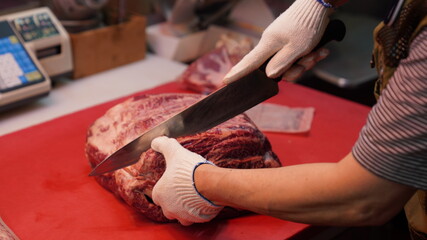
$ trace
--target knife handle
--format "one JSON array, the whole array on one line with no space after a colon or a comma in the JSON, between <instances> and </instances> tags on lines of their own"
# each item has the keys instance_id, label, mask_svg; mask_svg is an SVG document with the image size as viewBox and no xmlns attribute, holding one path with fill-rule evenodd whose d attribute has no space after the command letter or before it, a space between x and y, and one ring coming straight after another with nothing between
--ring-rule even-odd
<instances>
[{"instance_id":1,"label":"knife handle","mask_svg":"<svg viewBox=\"0 0 427 240\"><path fill-rule=\"evenodd\" d=\"M322 47L329 42L334 40L336 41L342 41L346 33L346 29L345 25L341 20L335 19L329 22L319 43L313 48L312 52L317 50ZM259 68L261 71L265 72L267 64L274 56L275 55L273 55L264 62ZM278 77L273 79L273 80L278 82L281 80L282 76ZM295 61L294 65L301 59L300 57L299 59Z\"/></svg>"}]
</instances>

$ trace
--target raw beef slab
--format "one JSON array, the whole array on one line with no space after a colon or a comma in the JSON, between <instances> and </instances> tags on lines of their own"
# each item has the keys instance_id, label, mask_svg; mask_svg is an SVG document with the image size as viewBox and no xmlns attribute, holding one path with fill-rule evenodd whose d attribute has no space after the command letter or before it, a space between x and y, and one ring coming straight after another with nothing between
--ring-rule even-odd
<instances>
[{"instance_id":1,"label":"raw beef slab","mask_svg":"<svg viewBox=\"0 0 427 240\"><path fill-rule=\"evenodd\" d=\"M87 132L86 155L93 168L106 157L147 130L200 99L203 95L193 94L160 94L158 95L143 95L129 99L113 107L91 125ZM201 155L221 167L232 168L256 168L279 167L280 163L277 157L272 151L270 143L247 116L242 114L205 132L191 136L181 137L177 139L184 147ZM149 149L140 156L140 160L134 165L95 177L100 184L151 220L161 222L169 222L162 213L161 208L151 201L152 188L162 175L165 169L165 161L161 154ZM232 209L226 209L222 214L230 217L240 211Z\"/></svg>"},{"instance_id":2,"label":"raw beef slab","mask_svg":"<svg viewBox=\"0 0 427 240\"><path fill-rule=\"evenodd\" d=\"M240 61L252 48L252 41L248 38L232 38L224 35L218 43L216 47L189 65L187 69L176 79L184 89L188 89L197 93L208 94L218 89L223 86L222 80L232 67Z\"/></svg>"},{"instance_id":3,"label":"raw beef slab","mask_svg":"<svg viewBox=\"0 0 427 240\"><path fill-rule=\"evenodd\" d=\"M0 240L19 240L19 239L11 230L4 222L1 217L0 219Z\"/></svg>"}]
</instances>

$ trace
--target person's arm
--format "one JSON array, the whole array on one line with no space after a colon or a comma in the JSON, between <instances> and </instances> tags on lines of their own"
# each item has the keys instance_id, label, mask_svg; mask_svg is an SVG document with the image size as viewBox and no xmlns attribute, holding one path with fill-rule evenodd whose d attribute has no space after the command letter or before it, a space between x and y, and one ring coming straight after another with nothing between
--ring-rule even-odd
<instances>
[{"instance_id":1,"label":"person's arm","mask_svg":"<svg viewBox=\"0 0 427 240\"><path fill-rule=\"evenodd\" d=\"M216 204L246 209L259 213L297 222L325 225L351 225L355 226L383 224L401 210L405 203L413 194L415 189L377 177L364 168L353 158L352 154L348 154L345 158L338 163L323 163L307 164L271 169L257 169L245 170L220 168L208 165L201 165L195 172L195 185L201 194Z\"/></svg>"},{"instance_id":2,"label":"person's arm","mask_svg":"<svg viewBox=\"0 0 427 240\"><path fill-rule=\"evenodd\" d=\"M374 225L384 223L399 211L414 192L412 188L382 179L365 170L350 154L338 163L327 163L305 164L279 168L257 169L236 169L220 168L206 162L204 158L184 148L174 139L160 136L153 141L152 148L165 156L167 169L153 189L153 201L162 207L165 216L171 219L178 219L183 225L188 225L194 222L204 222L209 221L217 215L224 205L249 210L259 213L293 221L314 224L343 225Z\"/></svg>"}]
</instances>

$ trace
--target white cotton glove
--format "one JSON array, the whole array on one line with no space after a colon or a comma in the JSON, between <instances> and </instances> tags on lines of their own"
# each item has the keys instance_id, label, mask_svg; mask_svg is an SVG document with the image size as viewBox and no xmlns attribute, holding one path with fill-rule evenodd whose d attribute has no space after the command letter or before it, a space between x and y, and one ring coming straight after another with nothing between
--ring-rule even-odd
<instances>
[{"instance_id":1,"label":"white cotton glove","mask_svg":"<svg viewBox=\"0 0 427 240\"><path fill-rule=\"evenodd\" d=\"M329 16L333 9L324 6L316 0L296 0L292 5L265 29L259 42L256 47L243 58L240 62L236 64L224 78L224 83L227 84L244 76L261 66L269 57L274 56L269 62L266 68L266 75L271 78L276 78L280 76L299 58L307 54L317 45L320 40L329 21Z\"/></svg>"},{"instance_id":2,"label":"white cotton glove","mask_svg":"<svg viewBox=\"0 0 427 240\"><path fill-rule=\"evenodd\" d=\"M298 63L293 65L289 68L283 73L282 79L288 82L293 82L300 78L304 72L309 70L316 64L321 60L325 58L329 55L329 50L324 48L321 48L308 54L298 61Z\"/></svg>"},{"instance_id":3,"label":"white cotton glove","mask_svg":"<svg viewBox=\"0 0 427 240\"><path fill-rule=\"evenodd\" d=\"M183 225L190 225L193 223L198 223L207 222L213 219L223 208L212 203L197 192L194 183L193 175L196 168L202 164L213 164L201 156L182 147L175 139L169 138L163 136L153 140L151 144L152 149L163 154L166 160L166 170L163 175L153 188L152 197L155 204L161 206L164 215L169 219L177 219Z\"/></svg>"}]
</instances>

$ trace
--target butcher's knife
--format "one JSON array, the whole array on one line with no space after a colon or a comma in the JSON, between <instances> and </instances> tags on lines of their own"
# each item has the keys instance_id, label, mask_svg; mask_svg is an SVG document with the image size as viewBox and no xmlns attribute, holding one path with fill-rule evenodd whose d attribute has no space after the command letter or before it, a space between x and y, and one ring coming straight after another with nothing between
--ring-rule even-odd
<instances>
[{"instance_id":1,"label":"butcher's knife","mask_svg":"<svg viewBox=\"0 0 427 240\"><path fill-rule=\"evenodd\" d=\"M265 73L265 67L268 62L268 59L261 67L240 79L233 82L223 87L165 121L147 131L106 158L91 171L90 176L94 176L113 171L136 163L139 159L141 154L150 148L151 143L153 139L159 136L167 136L173 138L194 134L205 131L224 122L229 119L247 110L277 94L279 89L278 84L280 78L274 79L268 78ZM332 40L341 41L345 34L345 26L340 20L332 20L329 24L321 40L315 49L320 47Z\"/></svg>"}]
</instances>

